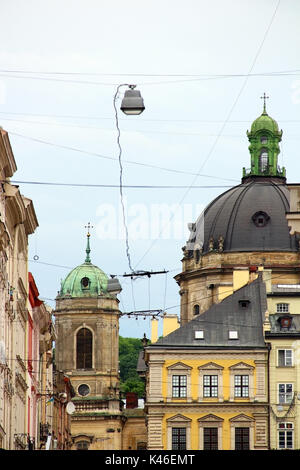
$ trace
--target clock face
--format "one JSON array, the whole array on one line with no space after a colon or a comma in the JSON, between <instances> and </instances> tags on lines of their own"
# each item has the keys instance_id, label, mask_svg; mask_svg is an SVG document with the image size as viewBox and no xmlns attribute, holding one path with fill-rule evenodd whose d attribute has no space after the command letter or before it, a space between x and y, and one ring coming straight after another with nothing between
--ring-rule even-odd
<instances>
[{"instance_id":1,"label":"clock face","mask_svg":"<svg viewBox=\"0 0 300 470\"><path fill-rule=\"evenodd\" d=\"M89 394L90 393L90 389L88 385L86 384L81 384L78 388L78 394L82 396L85 396Z\"/></svg>"}]
</instances>

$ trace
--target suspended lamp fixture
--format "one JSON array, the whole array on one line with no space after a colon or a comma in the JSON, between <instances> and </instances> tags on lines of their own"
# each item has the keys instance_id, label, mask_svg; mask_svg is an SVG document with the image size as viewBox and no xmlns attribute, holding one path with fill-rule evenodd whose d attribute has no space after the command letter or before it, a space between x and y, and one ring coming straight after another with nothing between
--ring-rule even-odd
<instances>
[{"instance_id":1,"label":"suspended lamp fixture","mask_svg":"<svg viewBox=\"0 0 300 470\"><path fill-rule=\"evenodd\" d=\"M141 114L144 110L145 108L143 99L139 90L136 90L136 85L127 85L129 86L129 90L125 90L124 97L121 104L121 108L120 109L127 115L137 115Z\"/></svg>"}]
</instances>

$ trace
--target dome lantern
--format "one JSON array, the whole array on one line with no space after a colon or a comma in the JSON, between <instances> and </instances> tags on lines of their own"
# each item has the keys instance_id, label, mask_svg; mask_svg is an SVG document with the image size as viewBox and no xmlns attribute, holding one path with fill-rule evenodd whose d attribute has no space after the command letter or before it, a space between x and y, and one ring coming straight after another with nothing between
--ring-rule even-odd
<instances>
[{"instance_id":1,"label":"dome lantern","mask_svg":"<svg viewBox=\"0 0 300 470\"><path fill-rule=\"evenodd\" d=\"M285 168L281 169L278 165L278 156L280 152L279 143L282 137L282 130L279 131L279 128L277 122L269 116L266 110L266 99L268 98L265 93L261 98L264 100L263 111L261 115L252 123L250 131L247 131L247 135L250 143L249 148L251 159L251 168L247 170L243 167L243 179L254 176L275 177L285 178Z\"/></svg>"}]
</instances>

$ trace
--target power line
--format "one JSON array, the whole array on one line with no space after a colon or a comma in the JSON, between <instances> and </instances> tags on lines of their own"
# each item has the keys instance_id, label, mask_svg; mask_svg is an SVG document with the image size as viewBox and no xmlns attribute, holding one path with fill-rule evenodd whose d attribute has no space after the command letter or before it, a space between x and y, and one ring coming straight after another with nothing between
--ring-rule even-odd
<instances>
[{"instance_id":1,"label":"power line","mask_svg":"<svg viewBox=\"0 0 300 470\"><path fill-rule=\"evenodd\" d=\"M106 159L114 161L118 161L117 158L104 155L94 152L84 150L73 147L58 144L40 139L35 138L18 133L13 132L9 131L9 134L12 135L30 140L36 142L64 149L69 150L87 155L90 155L95 157L100 158ZM145 167L176 173L182 174L195 175L195 173L189 171L176 169L172 168L163 167L156 165L128 160L123 160L123 162L140 166ZM233 181L237 181L231 179L201 174L198 174L198 176L203 177Z\"/></svg>"},{"instance_id":2,"label":"power line","mask_svg":"<svg viewBox=\"0 0 300 470\"><path fill-rule=\"evenodd\" d=\"M28 113L4 111L0 111L0 115L5 114L23 116L51 117L60 118L92 120L112 120L112 117L96 116L90 116L70 115L52 114L32 113ZM144 122L186 122L214 123L222 123L224 120L213 119L215 120L199 119L152 119L141 117L143 118L135 119L133 115L131 120ZM287 123L299 123L300 120L294 119L282 119L279 121ZM249 120L230 120L227 122L234 123L249 123ZM128 121L127 119L123 118L119 118L119 121ZM28 122L27 120L23 122Z\"/></svg>"},{"instance_id":3,"label":"power line","mask_svg":"<svg viewBox=\"0 0 300 470\"><path fill-rule=\"evenodd\" d=\"M114 73L92 72L87 72L47 71L18 70L14 70L0 69L0 73L19 73L47 75L78 75L101 76L124 76L145 77L149 76L154 77L237 77L244 76L246 75L241 73L239 74L186 74L182 73L172 74L160 74L130 73ZM264 75L291 74L295 74L300 73L300 69L294 69L290 70L278 71L261 72L252 75L259 76Z\"/></svg>"},{"instance_id":4,"label":"power line","mask_svg":"<svg viewBox=\"0 0 300 470\"><path fill-rule=\"evenodd\" d=\"M245 79L235 99L225 120L222 125L220 130L211 148L206 157L202 163L198 173L199 174L211 156L227 123L229 120L242 93L248 81L249 77L253 70L263 46L265 42L267 36L275 17L280 4L280 0L278 0L274 11L272 16L256 54L248 72L245 76ZM136 266L136 268L153 247L159 238L159 237L155 240L154 240L148 249L140 259ZM179 202L179 206L181 206L188 193L190 189L187 190ZM191 184L191 188L192 187L199 175L196 175ZM174 218L176 210L174 211L168 222L169 222ZM160 236L163 230L163 228L159 235Z\"/></svg>"},{"instance_id":5,"label":"power line","mask_svg":"<svg viewBox=\"0 0 300 470\"><path fill-rule=\"evenodd\" d=\"M66 183L50 182L28 181L10 180L9 183L20 184L43 185L53 186L86 187L96 187L107 188L120 188L120 185L112 184L98 184L76 183ZM187 188L196 189L203 189L226 188L230 188L233 186L218 185L212 186L214 185L200 185L196 186L172 185L122 185L122 188L141 189L183 189ZM8 183L8 181L2 180L1 183Z\"/></svg>"},{"instance_id":6,"label":"power line","mask_svg":"<svg viewBox=\"0 0 300 470\"><path fill-rule=\"evenodd\" d=\"M116 101L119 93L120 88L124 86L130 86L126 84L120 84L117 88L113 100L113 104L115 112L115 119L117 131L117 143L119 150L118 158L120 171L119 178L119 186L120 198L122 210L123 223L125 231L126 254L130 270L133 271L131 263L131 258L129 248L129 237L127 224L126 219L124 200L123 193L123 176L122 153L122 148L120 142L120 131L118 119L118 113L116 105Z\"/></svg>"}]
</instances>

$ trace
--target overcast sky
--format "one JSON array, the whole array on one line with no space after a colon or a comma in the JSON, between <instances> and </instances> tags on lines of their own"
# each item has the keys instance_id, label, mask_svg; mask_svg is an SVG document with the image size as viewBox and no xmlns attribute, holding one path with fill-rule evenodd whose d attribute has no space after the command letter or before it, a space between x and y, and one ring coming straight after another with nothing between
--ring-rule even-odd
<instances>
[{"instance_id":1,"label":"overcast sky","mask_svg":"<svg viewBox=\"0 0 300 470\"><path fill-rule=\"evenodd\" d=\"M188 237L187 223L195 221L203 208L215 197L233 185L241 183L242 167L250 167L246 130L262 111L262 93L268 94L267 111L284 129L279 164L286 167L288 182L298 182L300 175L299 161L300 88L299 37L300 3L296 0L210 0L161 0L124 2L120 0L99 1L55 0L1 0L0 52L0 125L8 131L18 169L12 180L20 182L20 192L33 200L40 226L30 240L29 270L33 273L42 299L52 306L61 282L71 269L85 260L86 224L91 221L91 260L108 274L129 274L120 203L117 134L113 103L117 85L127 83L136 84L143 96L146 109L139 117L127 117L119 111L124 185L187 186L183 188L124 188L130 255L135 270L168 270L167 274L132 280L127 277L119 277L123 290L119 298L121 311L160 309L179 314L180 297L174 277L181 269L182 248ZM120 321L120 335L142 337L144 332L150 337L150 319L123 317ZM65 186L27 184L26 181L93 185L110 184L116 188ZM117 101L118 109L126 87L122 87Z\"/></svg>"}]
</instances>

